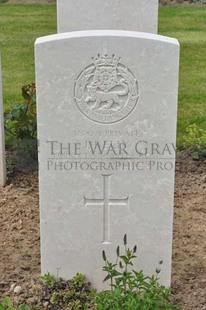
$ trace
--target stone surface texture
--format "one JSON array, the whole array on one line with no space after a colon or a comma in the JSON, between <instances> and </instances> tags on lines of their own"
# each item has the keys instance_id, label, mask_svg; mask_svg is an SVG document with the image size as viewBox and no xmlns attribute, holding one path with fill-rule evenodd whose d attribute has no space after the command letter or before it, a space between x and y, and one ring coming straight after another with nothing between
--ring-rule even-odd
<instances>
[{"instance_id":1,"label":"stone surface texture","mask_svg":"<svg viewBox=\"0 0 206 310\"><path fill-rule=\"evenodd\" d=\"M57 9L58 33L71 31L92 30L125 30L146 32L153 33L157 33L158 13L158 0L103 0L74 0L57 0Z\"/></svg>"},{"instance_id":2,"label":"stone surface texture","mask_svg":"<svg viewBox=\"0 0 206 310\"><path fill-rule=\"evenodd\" d=\"M123 235L127 233L129 246L138 245L138 257L135 262L134 269L142 270L149 275L154 273L159 261L163 260L160 277L162 283L169 286L171 275L171 262L172 240L174 177L177 101L179 54L179 45L177 40L152 34L123 31L103 31L99 30L65 33L37 39L35 46L38 114L39 160L41 223L41 246L42 274L47 272L68 278L79 272L84 273L96 288L103 289L102 250L106 251L108 260L114 261L116 246L122 244Z\"/></svg>"},{"instance_id":3,"label":"stone surface texture","mask_svg":"<svg viewBox=\"0 0 206 310\"><path fill-rule=\"evenodd\" d=\"M1 58L0 60L0 186L4 186L6 182L6 171L5 154L5 150L4 133L4 126L3 107L3 103L2 86L1 67Z\"/></svg>"}]
</instances>

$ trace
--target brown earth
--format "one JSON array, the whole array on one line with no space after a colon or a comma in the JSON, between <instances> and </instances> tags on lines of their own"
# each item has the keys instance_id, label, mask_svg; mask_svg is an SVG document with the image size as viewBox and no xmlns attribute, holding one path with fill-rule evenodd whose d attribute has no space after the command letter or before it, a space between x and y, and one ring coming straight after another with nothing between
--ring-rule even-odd
<instances>
[{"instance_id":1,"label":"brown earth","mask_svg":"<svg viewBox=\"0 0 206 310\"><path fill-rule=\"evenodd\" d=\"M175 201L174 224L173 263L173 271L172 286L173 298L176 304L182 307L183 310L206 310L206 162L196 162L187 158L180 153L177 158L176 171ZM26 301L32 303L36 302L34 296L37 289L37 280L40 274L39 214L38 199L38 188L37 171L20 171L16 172L10 177L10 182L4 189L0 189L0 286L0 297L10 294L13 299L17 301ZM19 296L15 296L9 292L10 288L13 283L20 285L24 292Z\"/></svg>"}]
</instances>

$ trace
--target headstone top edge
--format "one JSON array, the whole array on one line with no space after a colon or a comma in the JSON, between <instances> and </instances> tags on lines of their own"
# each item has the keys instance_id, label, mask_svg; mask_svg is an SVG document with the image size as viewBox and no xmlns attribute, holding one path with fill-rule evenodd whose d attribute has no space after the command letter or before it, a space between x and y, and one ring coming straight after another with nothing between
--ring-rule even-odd
<instances>
[{"instance_id":1,"label":"headstone top edge","mask_svg":"<svg viewBox=\"0 0 206 310\"><path fill-rule=\"evenodd\" d=\"M128 31L122 30L87 30L85 31L78 31L61 33L37 38L35 42L35 45L43 44L46 43L59 40L70 39L75 38L92 37L101 37L106 36L110 37L114 36L119 37L126 37L144 39L153 40L167 43L177 45L179 46L179 42L177 39L169 37L156 34L149 33L143 32Z\"/></svg>"}]
</instances>

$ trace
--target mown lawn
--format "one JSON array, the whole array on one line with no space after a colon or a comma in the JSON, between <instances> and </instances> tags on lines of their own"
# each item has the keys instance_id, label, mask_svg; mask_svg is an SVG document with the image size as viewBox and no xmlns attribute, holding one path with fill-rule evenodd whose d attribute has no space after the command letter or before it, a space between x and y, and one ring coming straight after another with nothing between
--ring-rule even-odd
<instances>
[{"instance_id":1,"label":"mown lawn","mask_svg":"<svg viewBox=\"0 0 206 310\"><path fill-rule=\"evenodd\" d=\"M4 102L6 110L14 104L22 101L21 92L21 86L34 81L34 43L37 37L56 33L56 9L55 5L23 5L0 4L0 52L2 56L3 82Z\"/></svg>"},{"instance_id":2,"label":"mown lawn","mask_svg":"<svg viewBox=\"0 0 206 310\"><path fill-rule=\"evenodd\" d=\"M159 18L159 33L165 35L177 38L181 45L180 73L179 88L178 124L178 144L180 145L187 126L194 123L206 131L206 6L192 7L185 6L183 7L165 7L160 9Z\"/></svg>"},{"instance_id":3,"label":"mown lawn","mask_svg":"<svg viewBox=\"0 0 206 310\"><path fill-rule=\"evenodd\" d=\"M195 123L203 129L206 129L206 7L178 6L180 7L164 7L160 8L159 17L159 33L165 35L177 38L180 42L181 46L180 76L179 95L178 128L178 143L180 146L182 138L185 134L185 130L187 126ZM40 36L56 33L56 5L20 5L0 4L0 51L2 55L3 81L4 99L5 109L7 110L13 105L21 100L21 86L34 81L34 51L33 47L35 39Z\"/></svg>"}]
</instances>

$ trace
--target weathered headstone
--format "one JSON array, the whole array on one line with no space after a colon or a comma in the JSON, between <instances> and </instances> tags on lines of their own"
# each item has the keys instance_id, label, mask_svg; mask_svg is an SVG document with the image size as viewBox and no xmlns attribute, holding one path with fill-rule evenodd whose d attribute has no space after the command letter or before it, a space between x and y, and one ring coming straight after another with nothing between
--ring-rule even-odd
<instances>
[{"instance_id":1,"label":"weathered headstone","mask_svg":"<svg viewBox=\"0 0 206 310\"><path fill-rule=\"evenodd\" d=\"M6 182L6 171L5 154L5 150L4 133L4 126L3 109L3 104L2 87L1 69L1 58L0 60L0 186L4 186Z\"/></svg>"},{"instance_id":2,"label":"weathered headstone","mask_svg":"<svg viewBox=\"0 0 206 310\"><path fill-rule=\"evenodd\" d=\"M153 274L160 260L164 261L161 274L161 281L166 285L170 285L171 267L175 150L178 76L179 46L175 39L149 34L124 31L103 31L102 30L60 34L37 39L36 44L36 72L38 115L38 132L40 144L39 156L41 222L41 241L42 273L49 272L65 277L71 277L77 272L84 273L96 288L104 289L102 267L103 263L101 254L102 250L106 251L110 260L114 259L116 246L121 244L125 232L131 245L137 244L139 249L135 269L142 269L148 274Z\"/></svg>"},{"instance_id":3,"label":"weathered headstone","mask_svg":"<svg viewBox=\"0 0 206 310\"><path fill-rule=\"evenodd\" d=\"M158 0L92 0L57 0L57 10L58 32L76 31L83 30L124 30L148 32L153 33L157 33L158 15Z\"/></svg>"}]
</instances>

